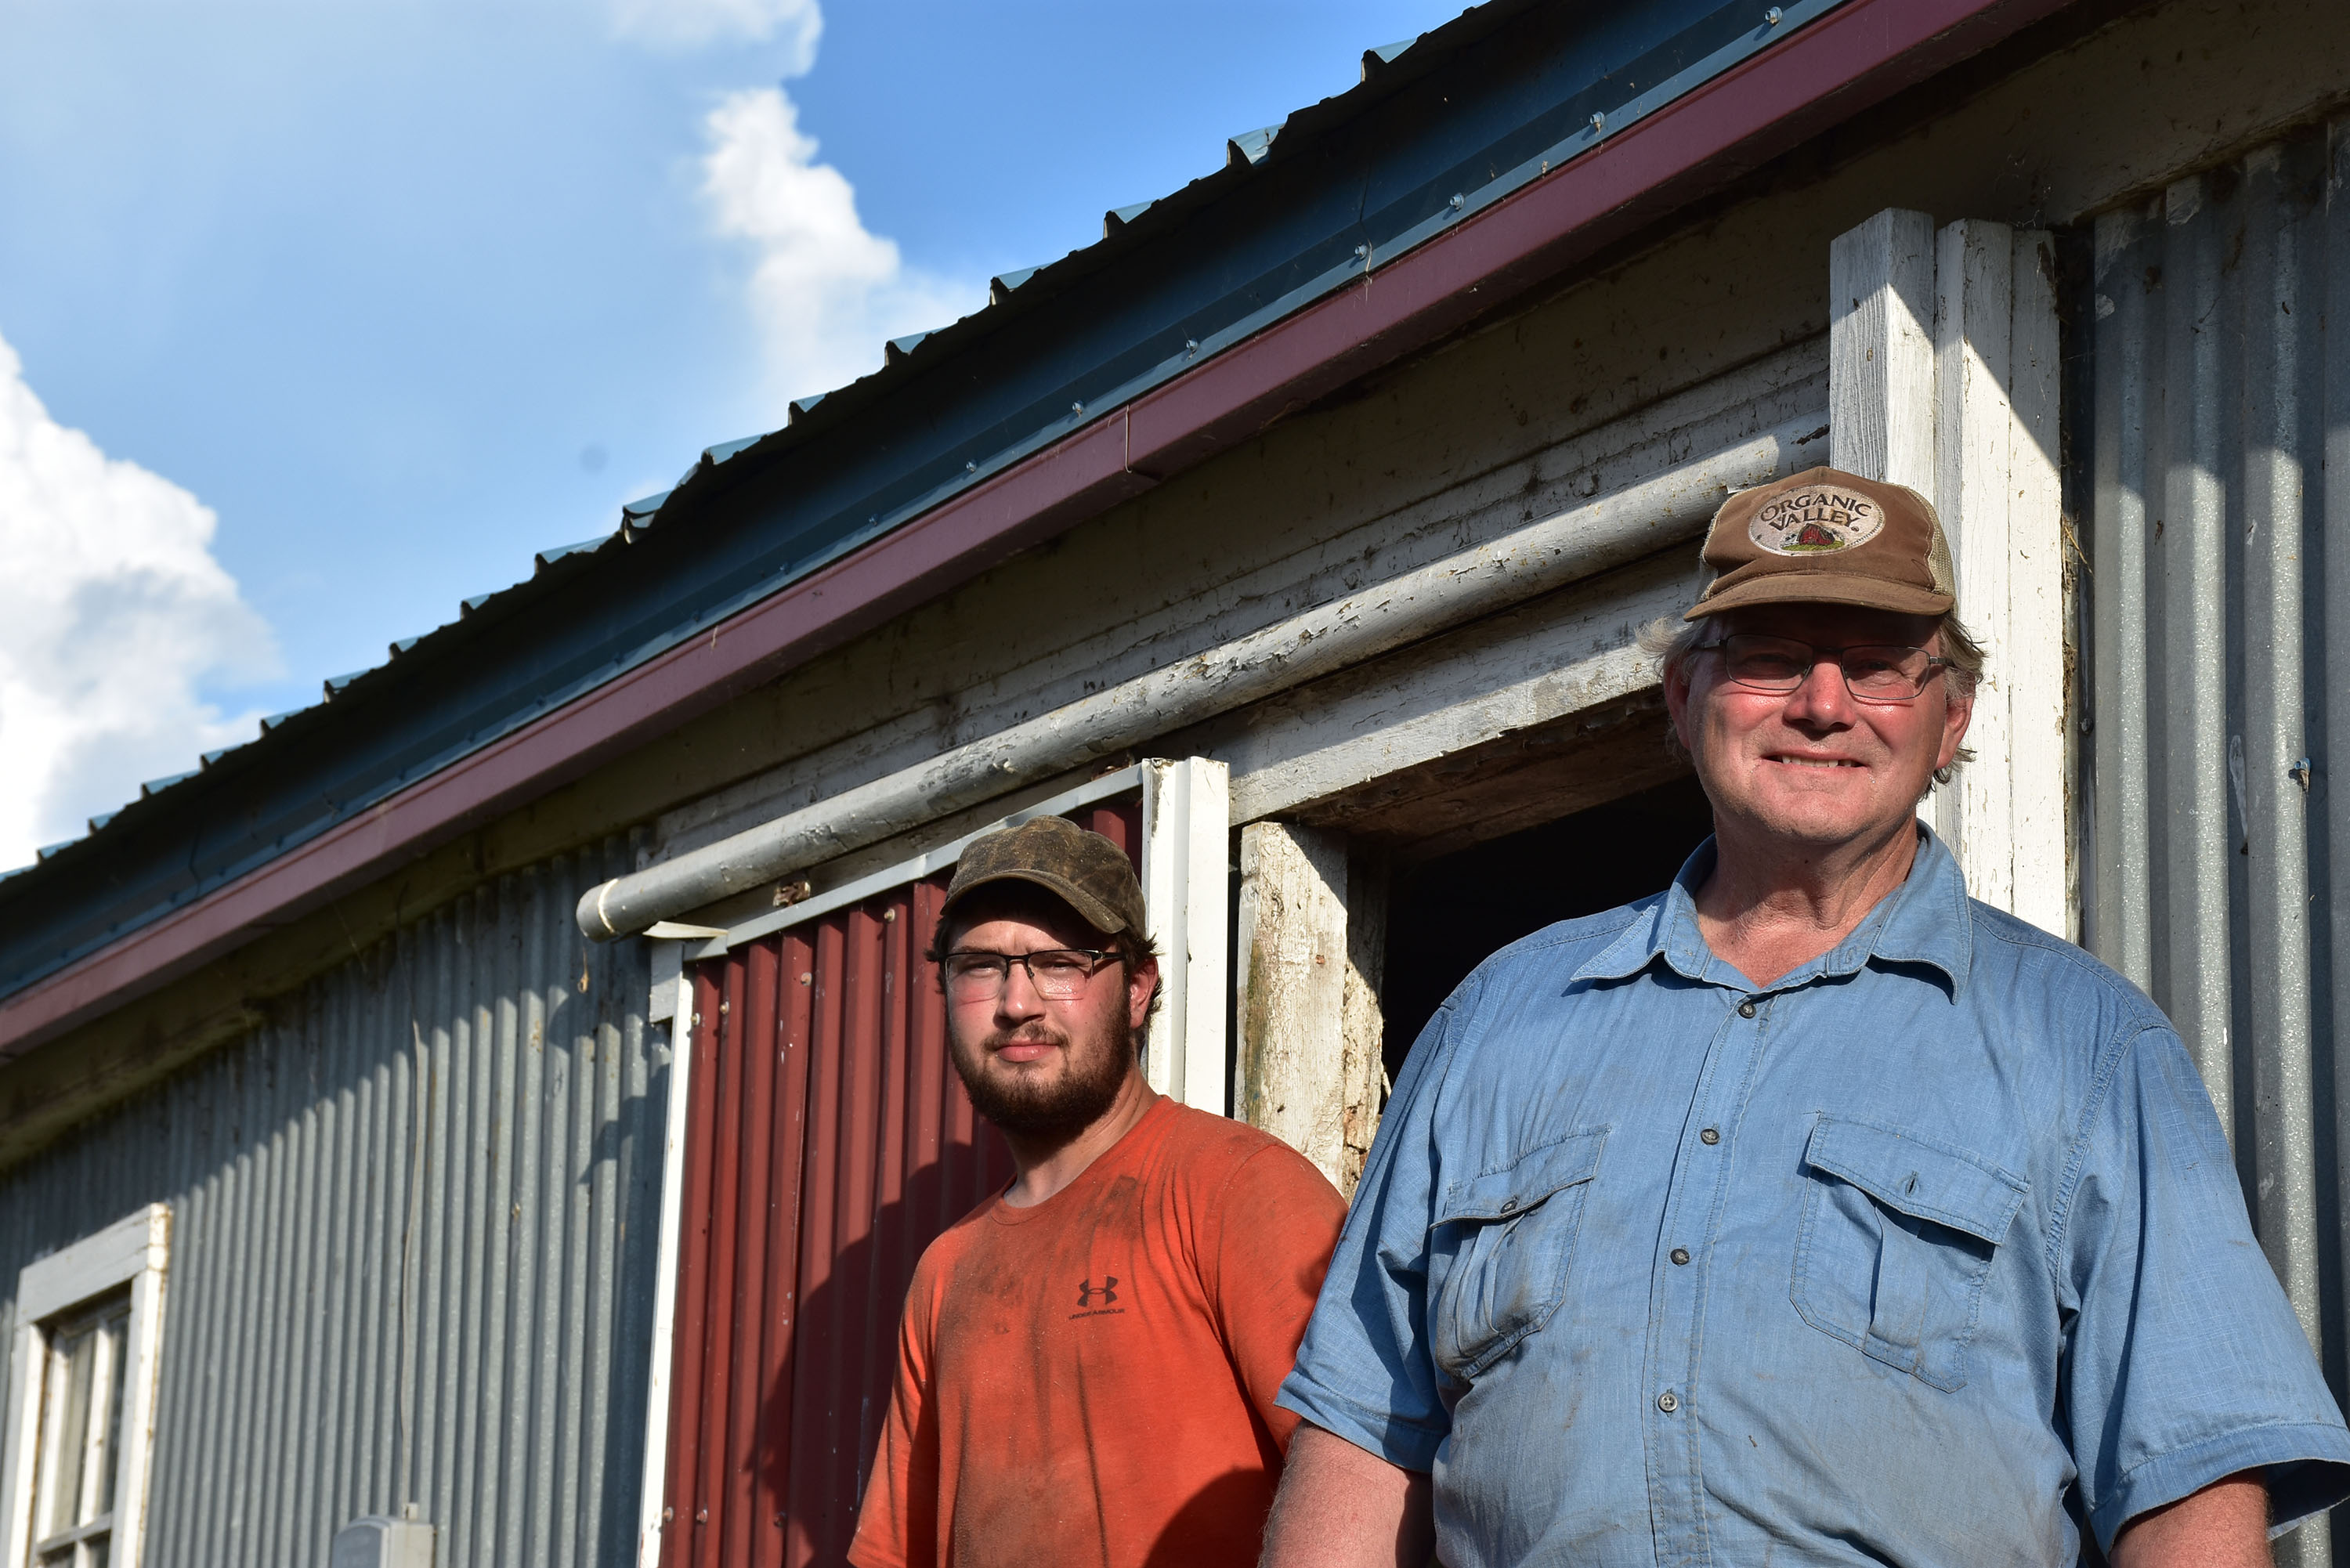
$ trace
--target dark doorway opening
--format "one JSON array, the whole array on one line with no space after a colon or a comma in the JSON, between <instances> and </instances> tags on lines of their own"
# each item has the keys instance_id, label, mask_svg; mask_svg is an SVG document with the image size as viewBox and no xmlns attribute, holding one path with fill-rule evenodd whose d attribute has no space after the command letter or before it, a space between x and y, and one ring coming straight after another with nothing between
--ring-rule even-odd
<instances>
[{"instance_id":1,"label":"dark doorway opening","mask_svg":"<svg viewBox=\"0 0 2350 1568\"><path fill-rule=\"evenodd\" d=\"M1391 1076L1398 1074L1411 1044L1451 991L1492 951L1548 924L1615 907L1664 888L1690 852L1712 831L1710 807L1693 775L1686 775L1552 822L1398 869L1391 896L1382 992L1385 1063Z\"/></svg>"}]
</instances>

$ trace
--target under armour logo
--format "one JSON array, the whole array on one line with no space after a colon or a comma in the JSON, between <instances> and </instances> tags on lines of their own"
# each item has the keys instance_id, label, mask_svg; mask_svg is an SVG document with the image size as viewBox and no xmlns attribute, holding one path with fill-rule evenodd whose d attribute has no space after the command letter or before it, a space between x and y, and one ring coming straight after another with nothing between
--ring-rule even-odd
<instances>
[{"instance_id":1,"label":"under armour logo","mask_svg":"<svg viewBox=\"0 0 2350 1568\"><path fill-rule=\"evenodd\" d=\"M1081 1282L1078 1305L1082 1309L1090 1307L1097 1297L1105 1304L1114 1304L1117 1299L1115 1288L1118 1282L1117 1276L1106 1276L1104 1285L1097 1287L1093 1286L1088 1280Z\"/></svg>"}]
</instances>

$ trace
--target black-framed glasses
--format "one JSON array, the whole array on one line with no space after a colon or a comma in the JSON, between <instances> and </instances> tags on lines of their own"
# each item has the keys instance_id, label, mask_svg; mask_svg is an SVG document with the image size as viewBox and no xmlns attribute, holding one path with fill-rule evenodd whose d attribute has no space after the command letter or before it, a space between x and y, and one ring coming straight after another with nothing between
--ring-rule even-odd
<instances>
[{"instance_id":1,"label":"black-framed glasses","mask_svg":"<svg viewBox=\"0 0 2350 1568\"><path fill-rule=\"evenodd\" d=\"M951 1000L957 1002L992 1001L1001 994L1014 963L1024 969L1035 992L1046 1000L1066 1001L1080 995L1095 974L1108 964L1121 961L1121 955L1114 950L1045 950L1019 954L959 949L944 955L941 961L941 980Z\"/></svg>"},{"instance_id":2,"label":"black-framed glasses","mask_svg":"<svg viewBox=\"0 0 2350 1568\"><path fill-rule=\"evenodd\" d=\"M1895 704L1914 701L1937 670L1952 666L1953 660L1914 647L1866 644L1823 649L1795 639L1762 634L1730 634L1694 651L1721 653L1726 678L1738 687L1775 695L1788 695L1799 689L1823 658L1833 657L1854 700L1867 703Z\"/></svg>"}]
</instances>

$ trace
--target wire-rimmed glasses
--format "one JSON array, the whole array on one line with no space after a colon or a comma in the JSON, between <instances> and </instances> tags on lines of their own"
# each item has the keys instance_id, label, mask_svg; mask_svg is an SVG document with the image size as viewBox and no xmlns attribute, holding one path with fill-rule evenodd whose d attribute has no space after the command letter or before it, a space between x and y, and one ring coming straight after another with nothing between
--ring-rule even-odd
<instances>
[{"instance_id":1,"label":"wire-rimmed glasses","mask_svg":"<svg viewBox=\"0 0 2350 1568\"><path fill-rule=\"evenodd\" d=\"M1093 976L1122 955L1113 950L1064 949L1015 954L973 950L955 950L941 959L941 980L951 1000L957 1002L992 1001L1001 994L1014 963L1024 969L1036 993L1046 1000L1066 1001L1080 995Z\"/></svg>"},{"instance_id":2,"label":"wire-rimmed glasses","mask_svg":"<svg viewBox=\"0 0 2350 1568\"><path fill-rule=\"evenodd\" d=\"M1832 658L1841 670L1848 691L1856 701L1895 705L1915 701L1937 669L1951 667L1953 661L1913 646L1869 644L1825 649L1796 639L1762 634L1735 633L1700 646L1694 651L1721 653L1726 679L1741 688L1775 695L1792 695L1823 659Z\"/></svg>"}]
</instances>

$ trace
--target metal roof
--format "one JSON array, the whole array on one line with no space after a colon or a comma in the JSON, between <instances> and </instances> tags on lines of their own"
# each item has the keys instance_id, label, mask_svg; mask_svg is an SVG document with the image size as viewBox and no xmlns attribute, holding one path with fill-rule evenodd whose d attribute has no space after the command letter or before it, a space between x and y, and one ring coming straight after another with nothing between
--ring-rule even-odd
<instances>
[{"instance_id":1,"label":"metal roof","mask_svg":"<svg viewBox=\"0 0 2350 1568\"><path fill-rule=\"evenodd\" d=\"M463 600L450 624L392 644L385 664L328 680L319 704L264 721L256 741L204 755L201 769L144 784L139 797L0 883L0 997L11 994L252 870L1045 448L1133 399L1368 274L1842 4L1630 0L1607 7L1493 0L1416 39L1365 51L1360 86L1227 142L1222 167L1169 196L1107 212L1102 240L1051 264L992 279L988 306L947 327L889 342L881 369L846 388L793 401L784 429L707 448L669 491L627 504L611 533L538 552L530 578Z\"/></svg>"}]
</instances>

